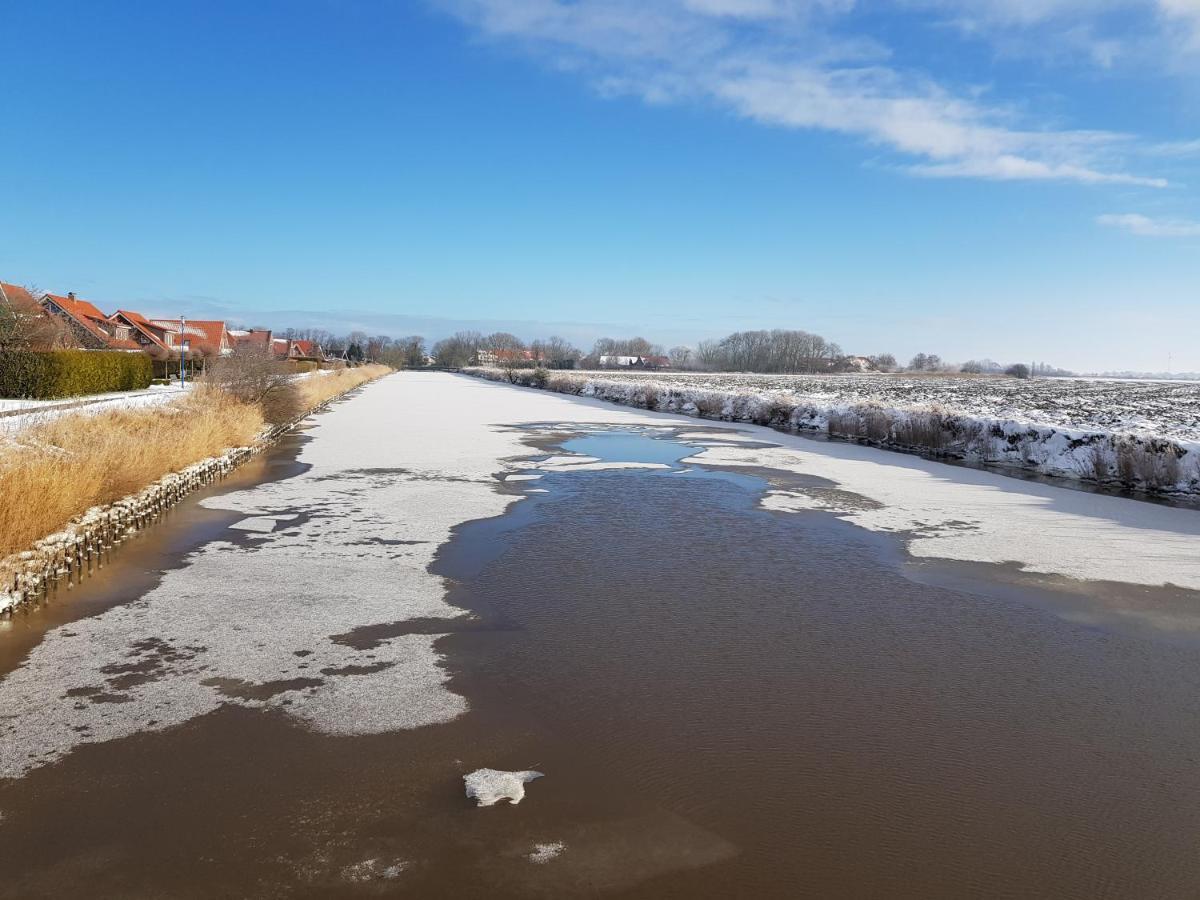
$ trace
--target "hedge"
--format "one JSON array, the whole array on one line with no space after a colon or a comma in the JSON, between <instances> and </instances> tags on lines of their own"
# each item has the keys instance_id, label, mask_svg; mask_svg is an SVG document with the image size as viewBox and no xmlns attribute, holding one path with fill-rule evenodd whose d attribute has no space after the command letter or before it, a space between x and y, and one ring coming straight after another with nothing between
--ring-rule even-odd
<instances>
[{"instance_id":1,"label":"hedge","mask_svg":"<svg viewBox=\"0 0 1200 900\"><path fill-rule=\"evenodd\" d=\"M142 389L149 386L153 377L153 367L150 357L143 353L71 350L40 352L20 350L0 352L0 398L51 399L90 394Z\"/></svg>"}]
</instances>

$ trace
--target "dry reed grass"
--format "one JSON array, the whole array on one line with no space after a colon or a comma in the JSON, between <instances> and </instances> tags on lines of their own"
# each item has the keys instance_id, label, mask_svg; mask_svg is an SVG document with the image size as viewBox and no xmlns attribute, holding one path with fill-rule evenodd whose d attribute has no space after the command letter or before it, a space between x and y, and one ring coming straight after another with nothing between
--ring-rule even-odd
<instances>
[{"instance_id":1,"label":"dry reed grass","mask_svg":"<svg viewBox=\"0 0 1200 900\"><path fill-rule=\"evenodd\" d=\"M240 402L221 390L199 385L183 400L167 406L62 415L24 428L7 441L0 441L0 557L26 549L93 506L109 503L146 487L163 476L234 447L253 444L264 430L264 415L259 405ZM386 366L367 366L311 377L297 383L296 391L303 410L311 409L344 392L391 371Z\"/></svg>"},{"instance_id":2,"label":"dry reed grass","mask_svg":"<svg viewBox=\"0 0 1200 900\"><path fill-rule=\"evenodd\" d=\"M341 369L332 371L327 374L315 374L296 383L302 409L310 410L340 394L387 374L391 370L388 366L372 364L349 369Z\"/></svg>"}]
</instances>

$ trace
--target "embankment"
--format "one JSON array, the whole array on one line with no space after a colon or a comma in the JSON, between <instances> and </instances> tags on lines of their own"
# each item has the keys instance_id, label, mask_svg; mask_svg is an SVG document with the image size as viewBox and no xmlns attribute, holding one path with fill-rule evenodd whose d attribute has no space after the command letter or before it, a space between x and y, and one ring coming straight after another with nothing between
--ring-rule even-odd
<instances>
[{"instance_id":1,"label":"embankment","mask_svg":"<svg viewBox=\"0 0 1200 900\"><path fill-rule=\"evenodd\" d=\"M59 578L78 579L100 563L126 534L146 526L186 494L220 478L296 424L302 418L345 393L392 371L384 366L362 366L295 382L297 408L304 411L296 420L274 426L267 423L260 405L238 401L220 389L198 389L177 402L152 408L61 415L22 430L0 443L0 616L43 595Z\"/></svg>"}]
</instances>

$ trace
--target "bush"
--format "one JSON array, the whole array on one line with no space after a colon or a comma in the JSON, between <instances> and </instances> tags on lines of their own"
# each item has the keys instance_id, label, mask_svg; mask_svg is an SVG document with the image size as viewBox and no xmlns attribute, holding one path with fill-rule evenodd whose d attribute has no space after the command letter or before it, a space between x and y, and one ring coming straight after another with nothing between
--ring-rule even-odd
<instances>
[{"instance_id":1,"label":"bush","mask_svg":"<svg viewBox=\"0 0 1200 900\"><path fill-rule=\"evenodd\" d=\"M153 377L153 363L146 354L104 351L64 350L41 352L18 350L0 353L0 396L34 399L53 399L90 394L143 389L151 384Z\"/></svg>"}]
</instances>

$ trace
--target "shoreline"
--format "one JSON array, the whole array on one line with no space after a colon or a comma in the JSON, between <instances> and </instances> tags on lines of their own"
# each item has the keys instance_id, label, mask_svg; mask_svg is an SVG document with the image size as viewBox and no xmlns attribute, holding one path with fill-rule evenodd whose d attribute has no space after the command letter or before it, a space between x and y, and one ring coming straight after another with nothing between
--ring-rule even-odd
<instances>
[{"instance_id":1,"label":"shoreline","mask_svg":"<svg viewBox=\"0 0 1200 900\"><path fill-rule=\"evenodd\" d=\"M1099 430L1074 429L1017 420L1000 420L930 408L903 409L876 403L815 403L802 395L692 387L654 380L617 380L569 370L503 369L469 366L460 371L470 377L569 395L588 397L617 405L711 420L765 426L782 433L867 446L1014 477L1147 502L1163 502L1189 509L1200 509L1200 442Z\"/></svg>"}]
</instances>

